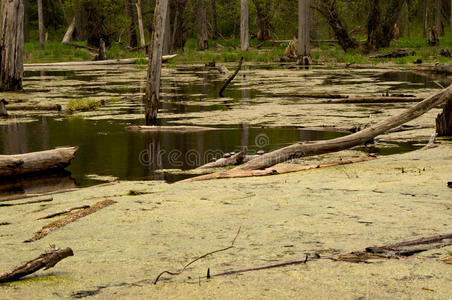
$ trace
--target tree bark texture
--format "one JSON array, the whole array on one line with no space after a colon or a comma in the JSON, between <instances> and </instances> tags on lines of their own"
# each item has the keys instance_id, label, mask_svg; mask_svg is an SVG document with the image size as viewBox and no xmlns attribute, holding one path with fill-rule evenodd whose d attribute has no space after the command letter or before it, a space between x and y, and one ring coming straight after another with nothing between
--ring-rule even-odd
<instances>
[{"instance_id":1,"label":"tree bark texture","mask_svg":"<svg viewBox=\"0 0 452 300\"><path fill-rule=\"evenodd\" d=\"M270 21L271 5L271 1L267 0L253 0L254 4L256 8L256 15L258 31L257 35L257 39L260 41L268 40L270 37L271 24Z\"/></svg>"},{"instance_id":2,"label":"tree bark texture","mask_svg":"<svg viewBox=\"0 0 452 300\"><path fill-rule=\"evenodd\" d=\"M134 3L130 0L126 0L125 2L127 15L129 19L130 23L128 30L129 46L133 48L133 47L137 47L138 43L137 38L136 28L137 29L136 15L136 11Z\"/></svg>"},{"instance_id":3,"label":"tree bark texture","mask_svg":"<svg viewBox=\"0 0 452 300\"><path fill-rule=\"evenodd\" d=\"M197 10L197 31L198 45L198 49L202 51L208 49L208 40L207 21L207 17L206 13L205 0L197 0L198 5Z\"/></svg>"},{"instance_id":4,"label":"tree bark texture","mask_svg":"<svg viewBox=\"0 0 452 300\"><path fill-rule=\"evenodd\" d=\"M142 13L142 1L140 0L138 0L136 4L137 14L139 31L140 35L140 46L142 46L142 47L146 45L144 31Z\"/></svg>"},{"instance_id":5,"label":"tree bark texture","mask_svg":"<svg viewBox=\"0 0 452 300\"><path fill-rule=\"evenodd\" d=\"M38 20L39 34L40 50L44 50L45 46L45 31L44 24L43 7L42 0L37 0L38 10ZM26 1L28 0L24 0Z\"/></svg>"},{"instance_id":6,"label":"tree bark texture","mask_svg":"<svg viewBox=\"0 0 452 300\"><path fill-rule=\"evenodd\" d=\"M23 0L2 0L1 14L0 37L0 76L1 80L0 91L22 91L23 66L24 30L24 4Z\"/></svg>"},{"instance_id":7,"label":"tree bark texture","mask_svg":"<svg viewBox=\"0 0 452 300\"><path fill-rule=\"evenodd\" d=\"M249 48L249 11L248 0L241 0L241 20L240 27L241 37L241 50L246 52Z\"/></svg>"},{"instance_id":8,"label":"tree bark texture","mask_svg":"<svg viewBox=\"0 0 452 300\"><path fill-rule=\"evenodd\" d=\"M310 0L298 0L298 57L310 57Z\"/></svg>"}]
</instances>

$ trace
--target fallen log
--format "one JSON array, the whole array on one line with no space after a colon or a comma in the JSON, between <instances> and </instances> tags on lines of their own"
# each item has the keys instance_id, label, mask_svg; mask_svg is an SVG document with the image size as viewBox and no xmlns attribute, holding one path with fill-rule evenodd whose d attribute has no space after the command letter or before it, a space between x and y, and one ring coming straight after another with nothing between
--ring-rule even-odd
<instances>
[{"instance_id":1,"label":"fallen log","mask_svg":"<svg viewBox=\"0 0 452 300\"><path fill-rule=\"evenodd\" d=\"M43 238L52 232L66 225L86 216L96 212L117 202L116 201L110 200L103 200L105 201L98 202L88 208L70 214L63 218L44 226L44 227L33 235L33 237L25 241L26 243L35 241Z\"/></svg>"},{"instance_id":2,"label":"fallen log","mask_svg":"<svg viewBox=\"0 0 452 300\"><path fill-rule=\"evenodd\" d=\"M220 97L224 97L223 94L224 91L236 76L239 72L241 69L241 68L243 61L243 55L240 60L237 68L233 74L231 74L224 84L222 88L220 89L219 94Z\"/></svg>"},{"instance_id":3,"label":"fallen log","mask_svg":"<svg viewBox=\"0 0 452 300\"><path fill-rule=\"evenodd\" d=\"M269 153L265 154L260 157L250 161L229 171L232 173L241 170L255 170L264 169L285 161L298 158L345 150L363 144L379 135L383 134L390 130L417 118L430 110L445 103L452 98L452 85L447 88L440 91L413 106L402 113L391 117L365 129L349 135L329 140L313 142L300 142Z\"/></svg>"},{"instance_id":4,"label":"fallen log","mask_svg":"<svg viewBox=\"0 0 452 300\"><path fill-rule=\"evenodd\" d=\"M126 129L131 130L141 131L148 132L199 132L204 131L218 130L220 129L211 127L193 126L146 126L142 125L144 126L127 126Z\"/></svg>"},{"instance_id":5,"label":"fallen log","mask_svg":"<svg viewBox=\"0 0 452 300\"><path fill-rule=\"evenodd\" d=\"M198 169L220 168L223 167L237 165L243 163L245 156L244 152L239 152L229 157L221 158L213 162L209 163L208 163L197 168Z\"/></svg>"},{"instance_id":6,"label":"fallen log","mask_svg":"<svg viewBox=\"0 0 452 300\"><path fill-rule=\"evenodd\" d=\"M69 62L47 63L24 64L24 67L53 67L80 66L103 65L110 65L131 64L135 64L138 60L135 58L130 58L126 59L115 59L99 61L87 61ZM162 62L165 62L177 56L177 54L172 55L168 55L162 56ZM143 60L147 60L147 58L143 58Z\"/></svg>"},{"instance_id":7,"label":"fallen log","mask_svg":"<svg viewBox=\"0 0 452 300\"><path fill-rule=\"evenodd\" d=\"M9 155L0 155L0 177L22 175L47 171L51 170L62 169L69 165L72 160L73 160L78 147L66 147L64 148L58 148L51 150L23 154Z\"/></svg>"},{"instance_id":8,"label":"fallen log","mask_svg":"<svg viewBox=\"0 0 452 300\"><path fill-rule=\"evenodd\" d=\"M349 164L368 161L375 159L375 157L364 157L347 160L343 160L331 162L309 165L297 165L275 166L262 170L237 170L233 172L227 171L223 172L219 172L203 175L198 176L190 178L180 181L181 182L191 182L208 180L215 179L237 178L262 176L277 175L289 173L305 171L315 169Z\"/></svg>"},{"instance_id":9,"label":"fallen log","mask_svg":"<svg viewBox=\"0 0 452 300\"><path fill-rule=\"evenodd\" d=\"M410 53L406 50L400 49L391 52L380 54L372 55L368 57L371 58L396 58L405 57L409 55L415 53Z\"/></svg>"},{"instance_id":10,"label":"fallen log","mask_svg":"<svg viewBox=\"0 0 452 300\"><path fill-rule=\"evenodd\" d=\"M362 251L358 251L339 255L337 259L341 261L358 262L364 262L370 259L379 259L383 258L388 259L398 259L402 257L412 256L413 255L422 252L440 248L452 245L452 234L445 234L443 235L439 235L403 242L388 245L379 247L369 247Z\"/></svg>"},{"instance_id":11,"label":"fallen log","mask_svg":"<svg viewBox=\"0 0 452 300\"><path fill-rule=\"evenodd\" d=\"M269 93L267 94L266 94L261 95L265 97L276 98L309 98L324 99L322 98L329 99L340 99L349 98L349 96L345 95L334 94L322 93L317 93L297 94L279 93L277 94Z\"/></svg>"},{"instance_id":12,"label":"fallen log","mask_svg":"<svg viewBox=\"0 0 452 300\"><path fill-rule=\"evenodd\" d=\"M449 100L441 113L437 116L436 121L436 131L439 137L440 136L452 136L452 100Z\"/></svg>"},{"instance_id":13,"label":"fallen log","mask_svg":"<svg viewBox=\"0 0 452 300\"><path fill-rule=\"evenodd\" d=\"M0 274L0 283L15 281L23 277L36 272L41 269L47 270L55 266L59 262L64 259L70 256L73 256L74 254L71 248L67 248L61 249L51 246L50 250L49 250L42 254L38 257L23 264Z\"/></svg>"},{"instance_id":14,"label":"fallen log","mask_svg":"<svg viewBox=\"0 0 452 300\"><path fill-rule=\"evenodd\" d=\"M60 111L62 110L62 106L58 104L54 104L56 105L8 105L7 108L10 111Z\"/></svg>"},{"instance_id":15,"label":"fallen log","mask_svg":"<svg viewBox=\"0 0 452 300\"><path fill-rule=\"evenodd\" d=\"M371 104L394 103L408 103L419 102L423 100L422 98L402 97L380 96L382 97L356 97L344 99L334 100L328 100L323 103L340 104Z\"/></svg>"},{"instance_id":16,"label":"fallen log","mask_svg":"<svg viewBox=\"0 0 452 300\"><path fill-rule=\"evenodd\" d=\"M32 204L47 202L49 202L53 201L53 198L45 198L47 199L42 199L29 201L25 202L17 203L0 203L0 207L5 207L18 206Z\"/></svg>"}]
</instances>

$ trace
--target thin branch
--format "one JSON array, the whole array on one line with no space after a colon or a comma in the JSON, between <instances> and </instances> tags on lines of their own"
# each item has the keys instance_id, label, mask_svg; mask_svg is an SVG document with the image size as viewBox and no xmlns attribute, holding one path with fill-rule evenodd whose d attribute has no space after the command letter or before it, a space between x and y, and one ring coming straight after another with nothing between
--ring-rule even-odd
<instances>
[{"instance_id":1,"label":"thin branch","mask_svg":"<svg viewBox=\"0 0 452 300\"><path fill-rule=\"evenodd\" d=\"M240 226L237 232L237 233L231 243L231 245L225 248L209 252L193 260L184 266L181 270L176 272L164 271L159 274L154 281L154 284L158 284L157 283L162 275L166 274L174 276L180 275L182 273L191 265L196 262L208 256L212 255L216 253L225 251L230 249L234 247L235 242L240 232L241 228Z\"/></svg>"}]
</instances>

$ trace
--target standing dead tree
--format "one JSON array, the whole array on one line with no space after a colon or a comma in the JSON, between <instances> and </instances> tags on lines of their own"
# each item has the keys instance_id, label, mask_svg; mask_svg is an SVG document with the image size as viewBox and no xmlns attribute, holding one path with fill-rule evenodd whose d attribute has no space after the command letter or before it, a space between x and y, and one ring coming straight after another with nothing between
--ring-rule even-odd
<instances>
[{"instance_id":1,"label":"standing dead tree","mask_svg":"<svg viewBox=\"0 0 452 300\"><path fill-rule=\"evenodd\" d=\"M299 63L305 65L311 65L310 42L310 0L298 0L298 53Z\"/></svg>"},{"instance_id":2,"label":"standing dead tree","mask_svg":"<svg viewBox=\"0 0 452 300\"><path fill-rule=\"evenodd\" d=\"M202 51L208 49L208 39L207 20L207 16L206 11L205 0L198 0L197 3L198 3L197 10L197 31L198 45L198 49Z\"/></svg>"},{"instance_id":3,"label":"standing dead tree","mask_svg":"<svg viewBox=\"0 0 452 300\"><path fill-rule=\"evenodd\" d=\"M23 0L2 0L1 5L0 43L0 76L1 82L0 87L0 91L22 91L23 65L24 35L24 4Z\"/></svg>"},{"instance_id":4,"label":"standing dead tree","mask_svg":"<svg viewBox=\"0 0 452 300\"><path fill-rule=\"evenodd\" d=\"M138 23L139 30L140 36L140 46L143 47L146 45L144 31L142 13L142 0L138 0L136 4Z\"/></svg>"},{"instance_id":5,"label":"standing dead tree","mask_svg":"<svg viewBox=\"0 0 452 300\"><path fill-rule=\"evenodd\" d=\"M241 50L243 51L247 51L249 47L249 13L248 0L241 0L241 19L240 28L241 36L240 34L241 42Z\"/></svg>"},{"instance_id":6,"label":"standing dead tree","mask_svg":"<svg viewBox=\"0 0 452 300\"><path fill-rule=\"evenodd\" d=\"M153 23L154 25L154 29L152 33L152 38L149 56L146 90L144 101L145 103L145 113L146 125L157 125L157 117L159 102L160 79L161 75L162 54L163 48L163 43L168 5L168 0L157 0L156 5Z\"/></svg>"},{"instance_id":7,"label":"standing dead tree","mask_svg":"<svg viewBox=\"0 0 452 300\"><path fill-rule=\"evenodd\" d=\"M45 46L45 31L44 24L43 9L43 5L42 0L37 0L38 10L38 18L39 36L40 50L44 50Z\"/></svg>"}]
</instances>

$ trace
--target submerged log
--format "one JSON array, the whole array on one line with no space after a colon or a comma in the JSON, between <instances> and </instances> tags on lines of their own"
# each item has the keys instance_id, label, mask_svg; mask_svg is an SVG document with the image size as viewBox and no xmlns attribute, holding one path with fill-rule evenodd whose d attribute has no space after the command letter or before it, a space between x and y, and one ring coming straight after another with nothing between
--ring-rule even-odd
<instances>
[{"instance_id":1,"label":"submerged log","mask_svg":"<svg viewBox=\"0 0 452 300\"><path fill-rule=\"evenodd\" d=\"M23 154L9 155L0 155L0 177L22 175L47 171L51 170L62 169L69 165L72 160L73 160L78 147L66 147L64 148L58 148L51 150Z\"/></svg>"},{"instance_id":2,"label":"submerged log","mask_svg":"<svg viewBox=\"0 0 452 300\"><path fill-rule=\"evenodd\" d=\"M60 111L62 110L62 106L58 104L54 104L56 105L8 105L7 108L10 111Z\"/></svg>"},{"instance_id":3,"label":"submerged log","mask_svg":"<svg viewBox=\"0 0 452 300\"><path fill-rule=\"evenodd\" d=\"M146 132L199 132L204 131L218 130L220 129L211 127L191 126L146 126L142 125L144 126L129 126L125 128L129 130L134 130Z\"/></svg>"},{"instance_id":4,"label":"submerged log","mask_svg":"<svg viewBox=\"0 0 452 300\"><path fill-rule=\"evenodd\" d=\"M324 102L326 103L341 104L349 104L347 103L354 104L364 104L379 103L377 104L386 103L406 103L419 102L423 100L422 98L408 97L402 96L404 97L381 96L383 97L357 97L344 99L334 100L328 100Z\"/></svg>"},{"instance_id":5,"label":"submerged log","mask_svg":"<svg viewBox=\"0 0 452 300\"><path fill-rule=\"evenodd\" d=\"M60 228L65 226L70 223L74 222L79 219L96 212L117 202L116 201L110 200L103 200L105 201L98 202L88 208L70 214L63 218L49 224L45 226L40 230L33 235L33 237L25 241L26 243L35 241L43 238L52 232Z\"/></svg>"},{"instance_id":6,"label":"submerged log","mask_svg":"<svg viewBox=\"0 0 452 300\"><path fill-rule=\"evenodd\" d=\"M383 134L390 130L406 123L422 115L432 109L445 103L452 98L452 85L447 88L442 90L422 101L416 104L402 113L391 117L363 130L353 134L329 140L313 142L300 142L266 154L245 164L235 168L230 171L231 173L241 170L255 170L264 169L285 161L298 158L345 150L363 144L379 135Z\"/></svg>"},{"instance_id":7,"label":"submerged log","mask_svg":"<svg viewBox=\"0 0 452 300\"><path fill-rule=\"evenodd\" d=\"M322 93L298 93L294 94L282 93L266 93L268 94L263 94L264 97L279 98L305 98L326 99L342 99L349 98L349 96L345 95L336 94Z\"/></svg>"},{"instance_id":8,"label":"submerged log","mask_svg":"<svg viewBox=\"0 0 452 300\"><path fill-rule=\"evenodd\" d=\"M436 121L436 131L439 137L440 136L452 136L452 100L449 100L441 113L437 116Z\"/></svg>"},{"instance_id":9,"label":"submerged log","mask_svg":"<svg viewBox=\"0 0 452 300\"><path fill-rule=\"evenodd\" d=\"M59 249L54 246L51 246L51 249L42 254L38 257L21 265L0 274L0 283L15 281L25 276L33 273L41 269L47 270L55 266L57 263L66 258L74 255L73 250L70 248Z\"/></svg>"}]
</instances>

